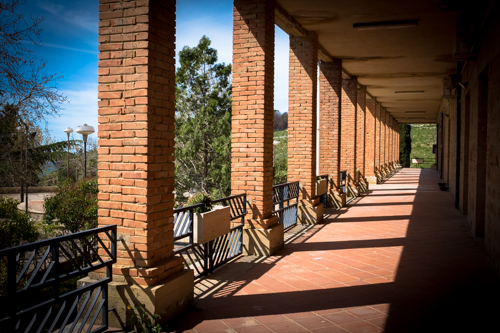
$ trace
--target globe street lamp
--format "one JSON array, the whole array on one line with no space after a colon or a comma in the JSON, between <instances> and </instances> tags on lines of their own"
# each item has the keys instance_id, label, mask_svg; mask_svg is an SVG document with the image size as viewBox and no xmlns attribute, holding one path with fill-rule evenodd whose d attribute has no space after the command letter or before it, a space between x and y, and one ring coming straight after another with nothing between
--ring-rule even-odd
<instances>
[{"instance_id":1,"label":"globe street lamp","mask_svg":"<svg viewBox=\"0 0 500 333\"><path fill-rule=\"evenodd\" d=\"M84 178L86 178L86 150L87 136L95 132L94 128L91 126L86 125L88 124L84 124L80 126L78 126L75 131L83 136L84 146Z\"/></svg>"},{"instance_id":2,"label":"globe street lamp","mask_svg":"<svg viewBox=\"0 0 500 333\"><path fill-rule=\"evenodd\" d=\"M74 132L73 131L73 129L69 127L68 126L65 130L64 128L64 132L67 133L68 140L67 151L67 178L71 177L70 176L69 157L70 141L69 143L70 133Z\"/></svg>"}]
</instances>

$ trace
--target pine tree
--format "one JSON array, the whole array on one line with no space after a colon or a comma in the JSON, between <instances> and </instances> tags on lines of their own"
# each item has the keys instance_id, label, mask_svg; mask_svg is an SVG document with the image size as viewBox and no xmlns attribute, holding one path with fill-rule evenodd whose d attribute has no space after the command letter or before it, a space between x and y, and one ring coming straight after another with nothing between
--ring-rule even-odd
<instances>
[{"instance_id":1,"label":"pine tree","mask_svg":"<svg viewBox=\"0 0 500 333\"><path fill-rule=\"evenodd\" d=\"M231 65L217 64L217 50L210 47L211 42L208 37L203 36L196 47L191 48L186 45L179 53L180 66L176 73L176 103L175 158L176 162L175 177L175 183L178 201L183 201L183 193L188 192L192 193L201 192L217 197L228 196L230 192L231 148Z\"/></svg>"}]
</instances>

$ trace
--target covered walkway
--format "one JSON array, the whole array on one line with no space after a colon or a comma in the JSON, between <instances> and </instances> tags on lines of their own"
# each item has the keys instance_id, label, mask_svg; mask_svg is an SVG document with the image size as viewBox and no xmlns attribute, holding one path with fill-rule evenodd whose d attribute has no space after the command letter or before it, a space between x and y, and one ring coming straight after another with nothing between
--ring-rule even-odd
<instances>
[{"instance_id":1,"label":"covered walkway","mask_svg":"<svg viewBox=\"0 0 500 333\"><path fill-rule=\"evenodd\" d=\"M422 169L403 169L381 185L370 185L370 194L357 199L341 211L332 211L323 224L308 227L288 240L283 250L268 258L244 257L228 265L196 285L197 297L196 307L178 319L170 331L199 332L357 332L495 332L500 330L500 323L496 320L500 309L500 281L480 248L480 243L472 238L465 216L453 207L453 200L449 192L441 192L438 187L439 175L436 171Z\"/></svg>"}]
</instances>

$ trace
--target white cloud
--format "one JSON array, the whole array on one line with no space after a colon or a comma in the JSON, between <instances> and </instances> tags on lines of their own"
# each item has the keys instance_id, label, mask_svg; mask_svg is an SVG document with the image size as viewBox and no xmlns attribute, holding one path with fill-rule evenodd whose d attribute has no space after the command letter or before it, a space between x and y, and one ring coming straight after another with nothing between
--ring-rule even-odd
<instances>
[{"instance_id":1,"label":"white cloud","mask_svg":"<svg viewBox=\"0 0 500 333\"><path fill-rule=\"evenodd\" d=\"M98 13L94 10L66 10L65 6L57 4L47 1L39 1L38 4L39 7L66 22L74 25L89 31L96 32L98 28Z\"/></svg>"},{"instance_id":2,"label":"white cloud","mask_svg":"<svg viewBox=\"0 0 500 333\"><path fill-rule=\"evenodd\" d=\"M50 120L48 126L51 136L59 140L63 140L66 139L66 135L62 130L68 126L74 129L78 126L86 123L86 124L94 127L96 131L95 137L97 133L98 117L98 103L97 93L98 95L97 85L88 85L82 90L61 90L60 92L68 97L69 103L62 105L62 110L59 114L60 116Z\"/></svg>"},{"instance_id":3,"label":"white cloud","mask_svg":"<svg viewBox=\"0 0 500 333\"><path fill-rule=\"evenodd\" d=\"M76 48L71 47L63 45L54 44L50 43L43 43L42 46L45 46L55 48L70 50L80 52L92 54L97 54L100 53L96 50L91 50Z\"/></svg>"}]
</instances>

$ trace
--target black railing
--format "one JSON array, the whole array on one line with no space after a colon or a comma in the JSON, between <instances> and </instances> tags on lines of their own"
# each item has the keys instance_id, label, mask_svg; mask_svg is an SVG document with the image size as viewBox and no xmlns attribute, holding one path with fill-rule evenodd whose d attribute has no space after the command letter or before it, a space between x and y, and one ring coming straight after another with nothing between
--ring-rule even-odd
<instances>
[{"instance_id":1,"label":"black railing","mask_svg":"<svg viewBox=\"0 0 500 333\"><path fill-rule=\"evenodd\" d=\"M228 233L206 243L198 244L193 244L193 231L194 209L204 205L200 204L174 209L174 226L175 252L183 256L186 264L190 268L194 270L196 278L206 275L218 267L226 263L242 253L242 241L244 220L246 213L246 194L240 194L212 201L212 204L220 204L226 207L230 206L231 219L233 226Z\"/></svg>"},{"instance_id":2,"label":"black railing","mask_svg":"<svg viewBox=\"0 0 500 333\"><path fill-rule=\"evenodd\" d=\"M340 171L339 176L340 176L339 181L339 188L342 189L343 193L347 193L346 189L347 181L347 171Z\"/></svg>"},{"instance_id":3,"label":"black railing","mask_svg":"<svg viewBox=\"0 0 500 333\"><path fill-rule=\"evenodd\" d=\"M320 202L323 203L325 210L327 207L327 199L329 184L329 178L328 174L324 174L324 175L317 176L317 178L322 180L325 179L326 179L327 186L327 190L325 194L320 195Z\"/></svg>"},{"instance_id":4,"label":"black railing","mask_svg":"<svg viewBox=\"0 0 500 333\"><path fill-rule=\"evenodd\" d=\"M279 220L279 223L283 224L285 230L297 224L297 219L298 199L300 191L299 182L298 182L293 182L275 185L273 187L273 215L278 216Z\"/></svg>"},{"instance_id":5,"label":"black railing","mask_svg":"<svg viewBox=\"0 0 500 333\"><path fill-rule=\"evenodd\" d=\"M2 271L6 272L7 278L5 289L7 296L1 301L0 332L53 332L56 328L61 332L70 326L68 332L72 332L77 326L83 331L95 333L105 331L108 327L108 299L107 286L112 280L112 266L116 261L117 225L112 225L71 234L46 240L5 249L0 251L0 262ZM106 267L106 277L97 282L78 289L60 294L65 281L83 276L87 273ZM100 312L102 324L97 327L93 327Z\"/></svg>"}]
</instances>

